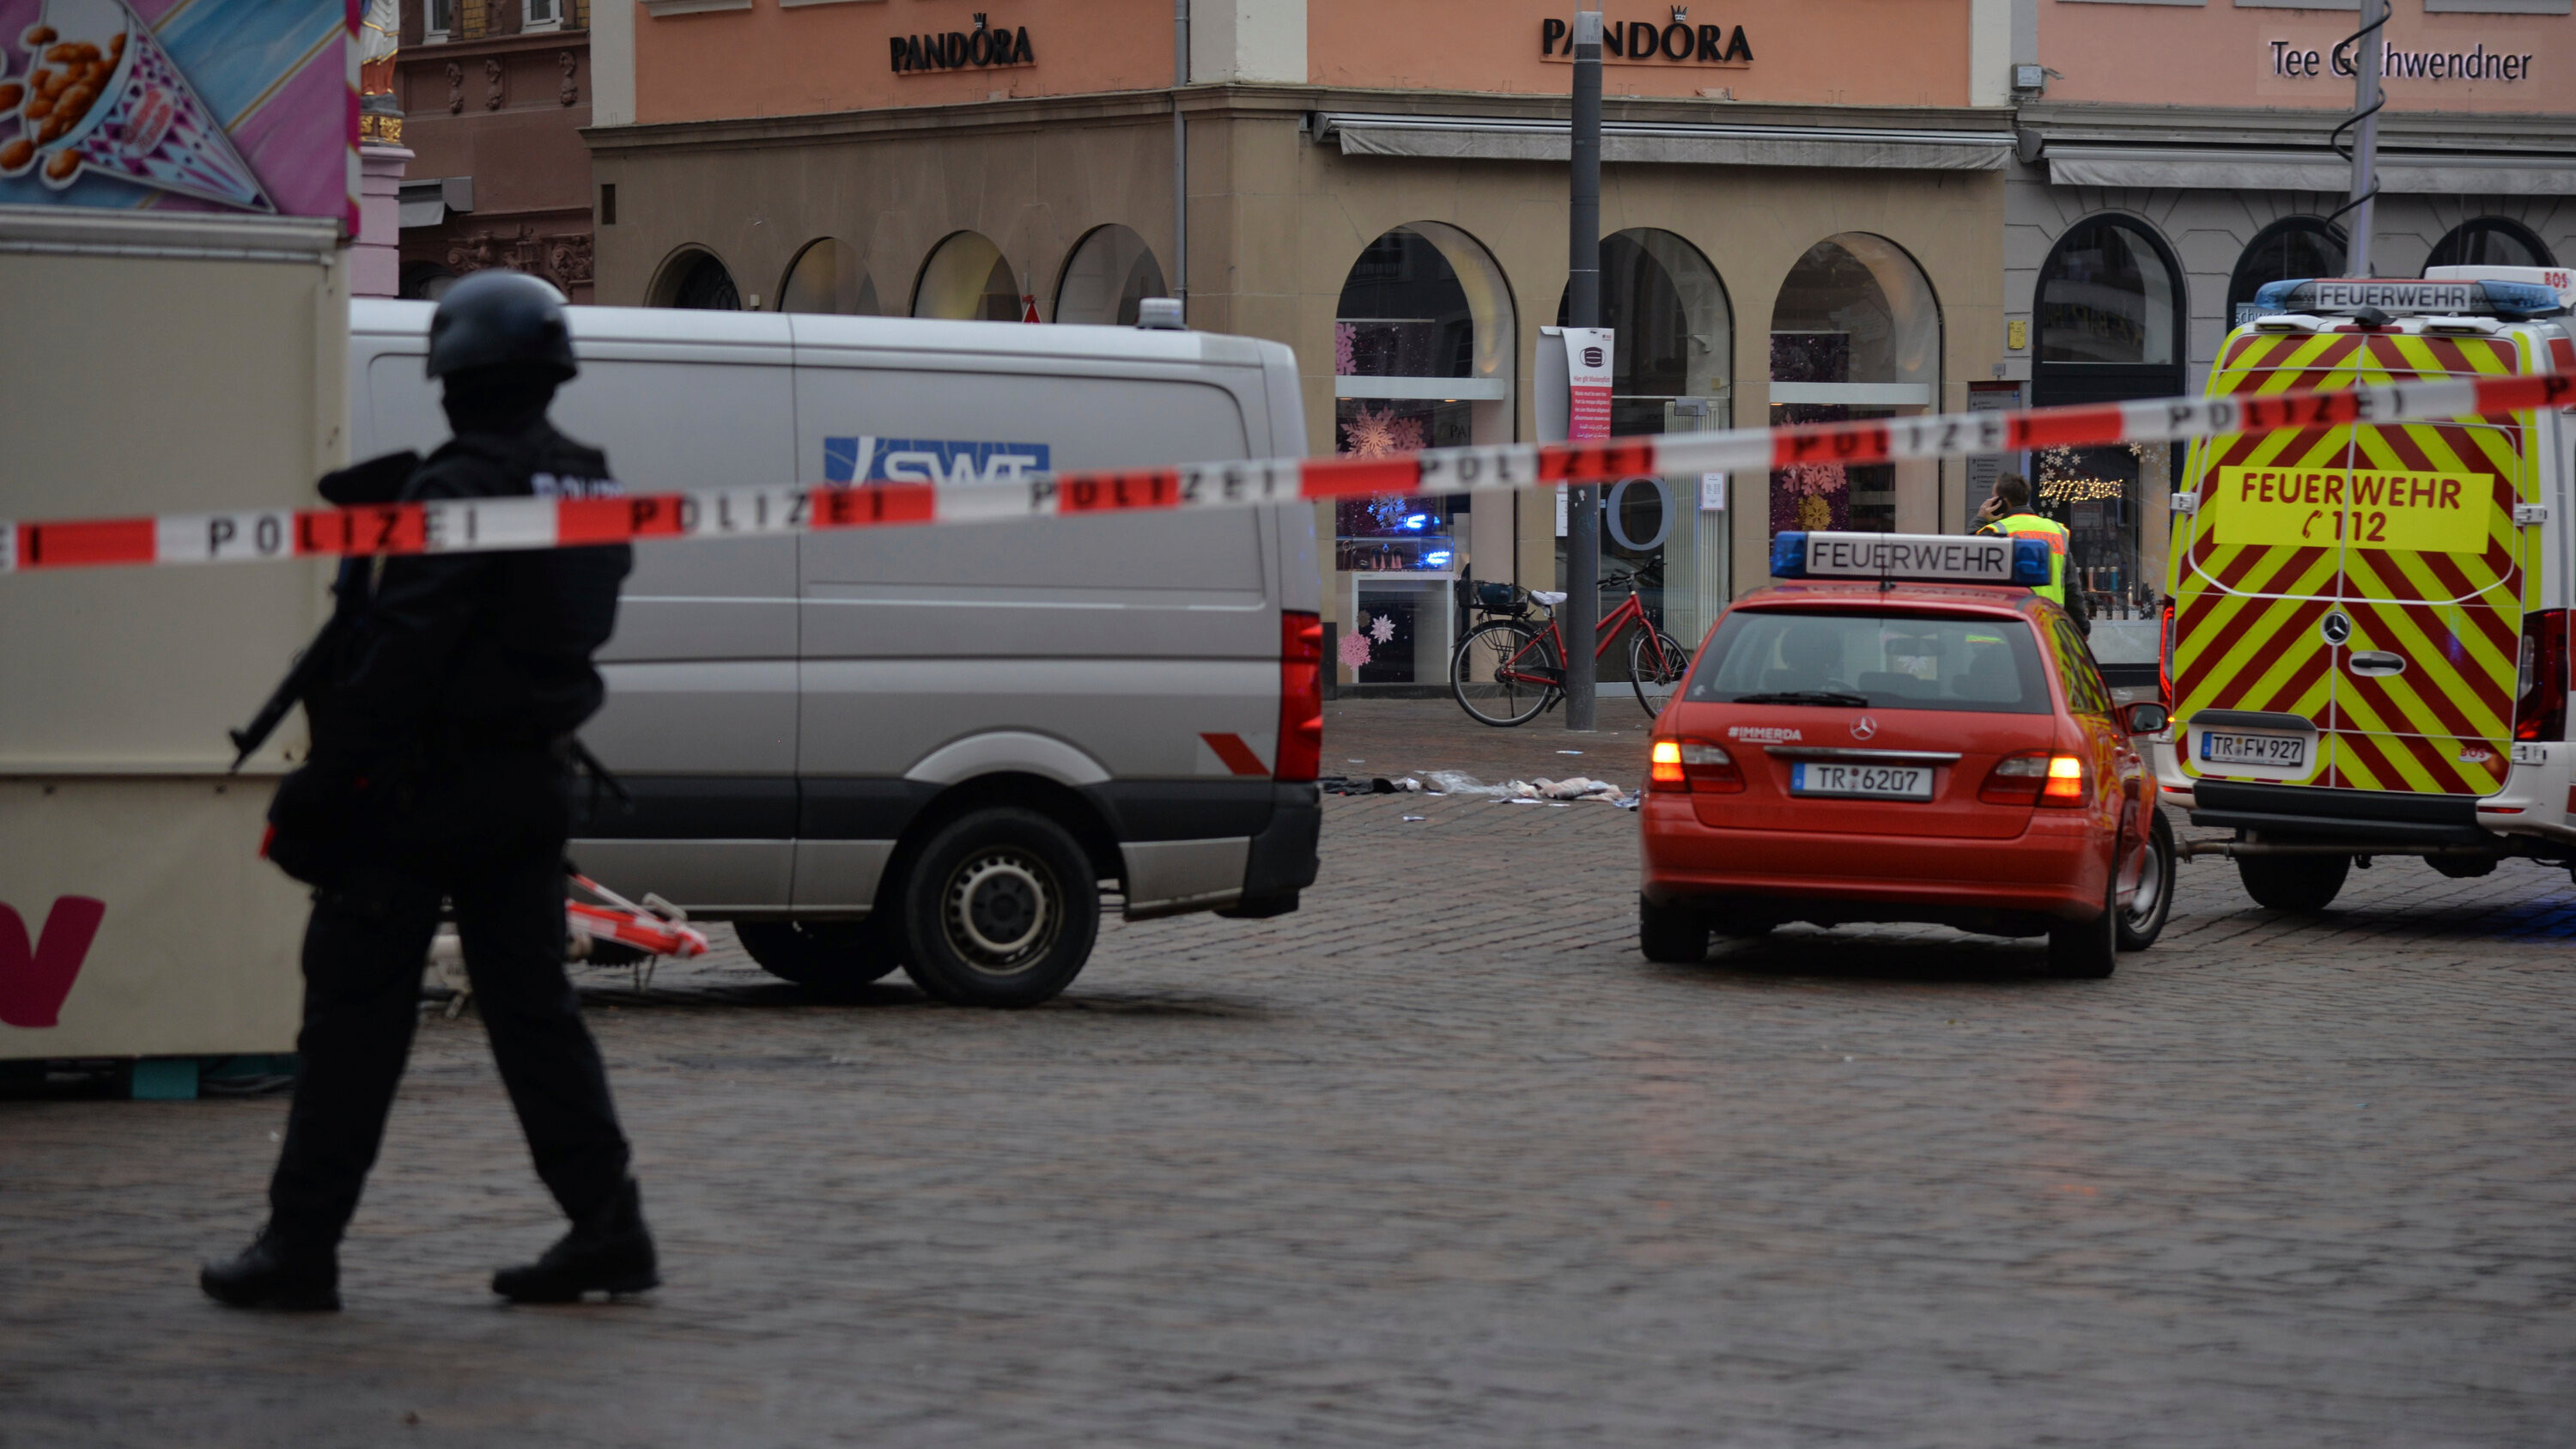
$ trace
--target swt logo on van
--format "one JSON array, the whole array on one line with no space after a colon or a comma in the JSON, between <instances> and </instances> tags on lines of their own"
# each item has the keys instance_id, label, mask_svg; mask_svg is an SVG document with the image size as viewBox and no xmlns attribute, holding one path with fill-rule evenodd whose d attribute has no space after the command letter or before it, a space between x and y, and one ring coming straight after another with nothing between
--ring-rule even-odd
<instances>
[{"instance_id":1,"label":"swt logo on van","mask_svg":"<svg viewBox=\"0 0 2576 1449\"><path fill-rule=\"evenodd\" d=\"M1050 445L1036 443L892 438L859 436L824 438L824 467L826 480L837 483L895 482L940 484L1019 483L1030 473L1050 470Z\"/></svg>"}]
</instances>

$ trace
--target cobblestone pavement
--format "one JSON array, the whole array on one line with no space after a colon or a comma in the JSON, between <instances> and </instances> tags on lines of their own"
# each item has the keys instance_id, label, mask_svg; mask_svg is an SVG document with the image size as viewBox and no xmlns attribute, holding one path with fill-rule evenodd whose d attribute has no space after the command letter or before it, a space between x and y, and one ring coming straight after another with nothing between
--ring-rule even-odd
<instances>
[{"instance_id":1,"label":"cobblestone pavement","mask_svg":"<svg viewBox=\"0 0 2576 1449\"><path fill-rule=\"evenodd\" d=\"M323 1319L235 1315L197 1297L193 1264L254 1227L284 1101L0 1101L0 1444L1709 1445L2561 1445L2576 1439L2576 1156L2570 1156L2570 884L2527 864L2461 883L2384 860L2314 922L2255 911L2222 861L2188 864L2167 940L2102 983L2039 978L2039 947L1923 930L1787 930L1694 967L1651 967L1632 948L1633 814L1597 803L1558 808L1401 796L1329 800L1324 877L1294 917L1110 926L1091 970L1053 1007L1012 1016L934 1008L897 980L847 1002L809 1000L726 950L637 992L620 971L586 976L664 1250L668 1287L645 1303L534 1311L493 1307L484 1276L556 1232L473 1021L427 1020L379 1172L344 1257L348 1313ZM1551 725L1485 732L1442 702L1335 704L1327 760L1530 775L1568 746ZM1587 741L1586 770L1634 786L1641 741Z\"/></svg>"}]
</instances>

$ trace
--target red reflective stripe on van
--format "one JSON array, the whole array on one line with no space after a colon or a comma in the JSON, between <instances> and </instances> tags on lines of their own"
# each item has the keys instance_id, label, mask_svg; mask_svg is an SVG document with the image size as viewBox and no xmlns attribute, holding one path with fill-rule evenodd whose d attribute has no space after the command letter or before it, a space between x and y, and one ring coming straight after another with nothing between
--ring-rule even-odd
<instances>
[{"instance_id":1,"label":"red reflective stripe on van","mask_svg":"<svg viewBox=\"0 0 2576 1449\"><path fill-rule=\"evenodd\" d=\"M1199 736L1231 773L1240 776L1268 776L1271 772L1240 736L1232 733L1203 733Z\"/></svg>"}]
</instances>

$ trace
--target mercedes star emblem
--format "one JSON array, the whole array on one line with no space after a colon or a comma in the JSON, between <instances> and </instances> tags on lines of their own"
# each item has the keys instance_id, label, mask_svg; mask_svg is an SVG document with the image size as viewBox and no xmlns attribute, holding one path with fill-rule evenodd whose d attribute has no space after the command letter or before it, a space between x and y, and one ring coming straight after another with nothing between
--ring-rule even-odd
<instances>
[{"instance_id":1,"label":"mercedes star emblem","mask_svg":"<svg viewBox=\"0 0 2576 1449\"><path fill-rule=\"evenodd\" d=\"M2322 636L2330 646L2340 646L2347 642L2353 631L2352 623L2348 616L2339 611L2330 611L2321 621L2320 628Z\"/></svg>"},{"instance_id":2,"label":"mercedes star emblem","mask_svg":"<svg viewBox=\"0 0 2576 1449\"><path fill-rule=\"evenodd\" d=\"M1878 726L1872 717L1865 714L1855 718L1850 727L1853 737L1862 740L1868 740L1877 733Z\"/></svg>"}]
</instances>

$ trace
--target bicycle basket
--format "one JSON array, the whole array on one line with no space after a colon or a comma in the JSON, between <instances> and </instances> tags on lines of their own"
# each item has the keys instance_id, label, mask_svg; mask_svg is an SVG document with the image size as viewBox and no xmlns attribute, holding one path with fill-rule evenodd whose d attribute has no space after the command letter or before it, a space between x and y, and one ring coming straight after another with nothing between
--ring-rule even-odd
<instances>
[{"instance_id":1,"label":"bicycle basket","mask_svg":"<svg viewBox=\"0 0 2576 1449\"><path fill-rule=\"evenodd\" d=\"M1509 611L1515 606L1515 586L1508 582L1494 582L1488 581L1477 584L1477 603L1484 609L1496 611Z\"/></svg>"}]
</instances>

